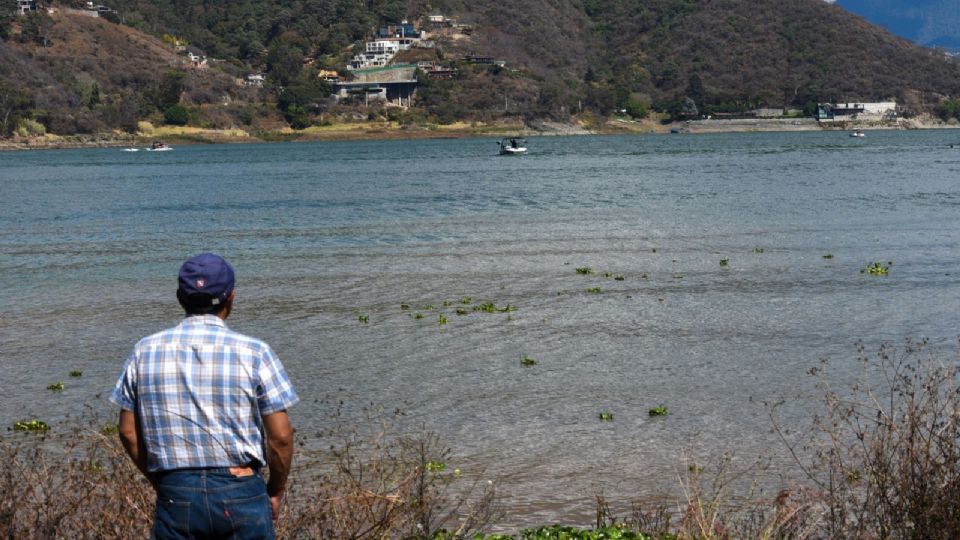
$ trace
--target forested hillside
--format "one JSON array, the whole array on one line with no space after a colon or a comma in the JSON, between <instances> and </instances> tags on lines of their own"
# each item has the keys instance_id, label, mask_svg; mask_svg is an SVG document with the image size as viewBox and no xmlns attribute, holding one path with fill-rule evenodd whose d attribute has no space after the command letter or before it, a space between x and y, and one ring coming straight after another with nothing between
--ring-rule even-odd
<instances>
[{"instance_id":1,"label":"forested hillside","mask_svg":"<svg viewBox=\"0 0 960 540\"><path fill-rule=\"evenodd\" d=\"M935 51L919 47L822 0L533 0L520 3L479 0L103 0L119 13L123 25L61 14L3 18L0 37L0 135L9 135L24 118L57 133L94 132L110 128L134 130L138 120L254 130L287 123L299 129L338 114L377 116L387 112L329 101L329 86L316 77L319 69L336 69L349 79L346 63L379 26L408 19L426 27L425 16L439 13L471 26L468 36L437 35L434 58L458 70L452 80L427 80L424 76L412 111L390 111L389 117L407 122L451 122L457 120L495 120L503 117L566 120L581 112L604 116L621 109L640 117L653 110L677 119L689 114L692 102L699 114L743 111L762 106L810 108L818 101L899 100L910 115L927 110L949 116L960 110L960 64ZM212 60L205 70L189 70L173 51L174 38ZM267 87L255 91L236 84L247 73L265 73ZM469 53L504 60L505 67L473 65L463 60ZM73 0L52 4L60 8L77 7L84 2ZM3 11L13 11L14 0L0 0Z\"/></svg>"}]
</instances>

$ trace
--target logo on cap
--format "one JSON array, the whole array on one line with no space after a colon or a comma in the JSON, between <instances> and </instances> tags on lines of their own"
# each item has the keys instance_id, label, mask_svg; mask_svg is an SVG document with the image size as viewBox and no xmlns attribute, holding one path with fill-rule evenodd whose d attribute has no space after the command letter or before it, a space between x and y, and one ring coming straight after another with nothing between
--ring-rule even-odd
<instances>
[{"instance_id":1,"label":"logo on cap","mask_svg":"<svg viewBox=\"0 0 960 540\"><path fill-rule=\"evenodd\" d=\"M197 280L196 283L197 288L203 288L205 284L205 280L202 278L201 278Z\"/></svg>"}]
</instances>

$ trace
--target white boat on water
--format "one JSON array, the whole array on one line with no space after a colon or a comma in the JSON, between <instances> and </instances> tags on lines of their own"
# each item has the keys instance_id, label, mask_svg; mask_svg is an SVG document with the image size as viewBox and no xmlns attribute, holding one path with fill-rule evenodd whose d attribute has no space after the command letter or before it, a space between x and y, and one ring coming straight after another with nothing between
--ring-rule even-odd
<instances>
[{"instance_id":1,"label":"white boat on water","mask_svg":"<svg viewBox=\"0 0 960 540\"><path fill-rule=\"evenodd\" d=\"M866 136L862 130L857 130L852 132L851 131L850 136L852 137L861 138Z\"/></svg>"},{"instance_id":2,"label":"white boat on water","mask_svg":"<svg viewBox=\"0 0 960 540\"><path fill-rule=\"evenodd\" d=\"M162 151L168 151L172 150L172 147L168 146L164 143L159 141L155 141L151 146L152 147L145 149L148 151L155 151L153 152Z\"/></svg>"},{"instance_id":3,"label":"white boat on water","mask_svg":"<svg viewBox=\"0 0 960 540\"><path fill-rule=\"evenodd\" d=\"M131 148L127 148L123 149L123 151L128 152L138 152L139 150L138 148L134 148L130 147Z\"/></svg>"},{"instance_id":4,"label":"white boat on water","mask_svg":"<svg viewBox=\"0 0 960 540\"><path fill-rule=\"evenodd\" d=\"M526 153L527 149L524 145L526 141L519 138L504 138L498 142L500 155L521 155Z\"/></svg>"}]
</instances>

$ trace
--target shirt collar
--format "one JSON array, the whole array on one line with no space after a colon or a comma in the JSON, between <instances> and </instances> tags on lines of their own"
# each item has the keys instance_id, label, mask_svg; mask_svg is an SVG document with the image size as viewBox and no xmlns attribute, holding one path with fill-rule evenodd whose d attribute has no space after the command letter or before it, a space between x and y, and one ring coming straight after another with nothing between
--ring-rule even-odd
<instances>
[{"instance_id":1,"label":"shirt collar","mask_svg":"<svg viewBox=\"0 0 960 540\"><path fill-rule=\"evenodd\" d=\"M200 315L188 316L181 322L180 326L199 326L203 325L216 326L226 328L225 321L216 315L208 314Z\"/></svg>"}]
</instances>

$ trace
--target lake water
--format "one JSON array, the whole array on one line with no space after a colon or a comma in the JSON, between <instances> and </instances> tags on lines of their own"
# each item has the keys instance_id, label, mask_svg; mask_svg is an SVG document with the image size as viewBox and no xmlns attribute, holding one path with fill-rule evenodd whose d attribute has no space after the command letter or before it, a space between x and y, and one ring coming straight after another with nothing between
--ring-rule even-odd
<instances>
[{"instance_id":1,"label":"lake water","mask_svg":"<svg viewBox=\"0 0 960 540\"><path fill-rule=\"evenodd\" d=\"M223 254L238 270L238 300L230 327L271 342L304 400L291 413L295 426L310 434L332 424L330 399L342 400L361 425L364 404L405 410L405 424L435 430L455 453L449 465L497 482L510 511L504 523L522 525L589 519L594 489L616 500L676 491L683 462L732 452L746 463L760 454L788 463L763 403L784 399L784 421L802 428L821 407L810 369L828 358L840 384L857 374L855 341L875 346L924 336L954 359L960 287L960 132L870 132L861 140L840 132L814 133L532 138L526 157L499 157L492 139L186 146L164 153L96 149L0 153L0 277L1 425L34 416L55 424L88 404L113 414L105 399L133 342L178 321L175 272L186 257L207 249ZM874 261L895 263L885 278L859 271ZM515 306L514 312L473 312L483 302ZM669 416L651 419L647 410L667 405ZM67 389L54 395L45 386L62 379ZM524 354L540 362L534 367L520 366ZM600 422L600 411L613 412L614 422ZM578 267L592 267L594 275L578 275Z\"/></svg>"}]
</instances>

